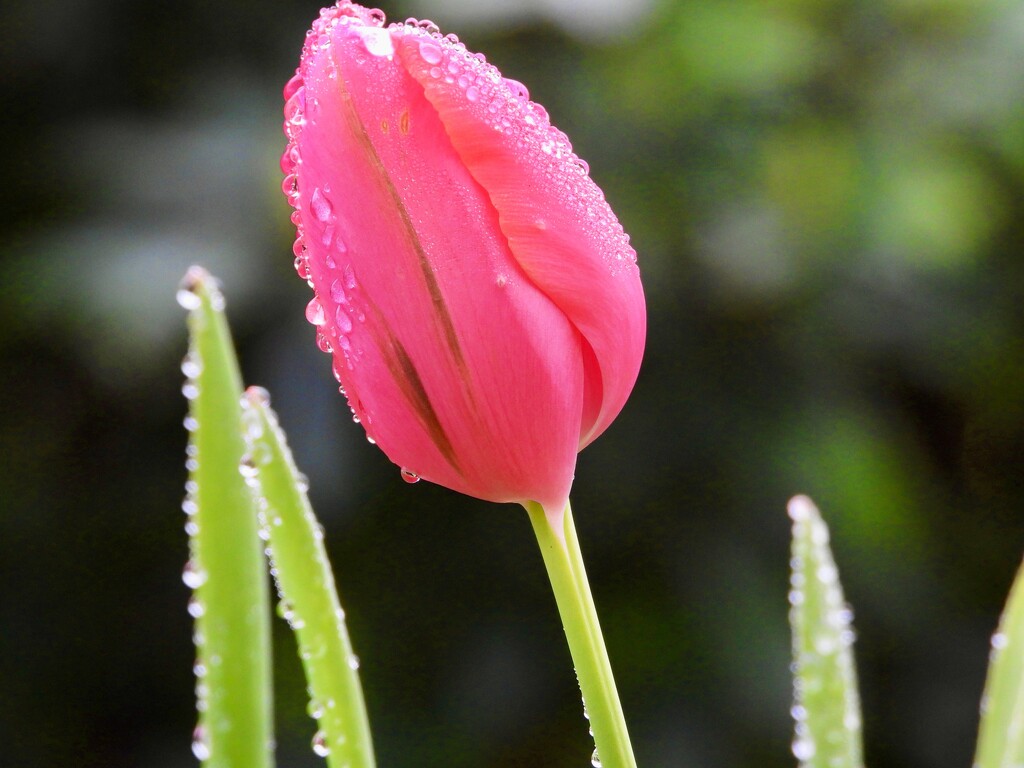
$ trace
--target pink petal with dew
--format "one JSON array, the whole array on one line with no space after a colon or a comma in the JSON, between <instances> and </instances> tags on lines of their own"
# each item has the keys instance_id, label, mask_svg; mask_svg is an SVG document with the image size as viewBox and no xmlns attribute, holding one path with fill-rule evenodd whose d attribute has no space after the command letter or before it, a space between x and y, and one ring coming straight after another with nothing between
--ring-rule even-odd
<instances>
[{"instance_id":1,"label":"pink petal with dew","mask_svg":"<svg viewBox=\"0 0 1024 768\"><path fill-rule=\"evenodd\" d=\"M308 267L318 298L309 311L333 349L336 372L358 417L391 460L430 481L492 501L537 501L547 508L561 508L571 484L583 408L583 339L558 307L529 279L509 249L488 196L467 170L421 86L398 65L389 31L347 16L347 7L315 24L301 67L302 90L294 89L293 101L302 101L300 125L295 129L298 210Z\"/></svg>"},{"instance_id":2,"label":"pink petal with dew","mask_svg":"<svg viewBox=\"0 0 1024 768\"><path fill-rule=\"evenodd\" d=\"M642 356L646 331L646 309L634 251L598 186L589 178L587 165L575 155L565 135L552 126L543 107L530 101L523 85L503 78L497 69L459 43L410 28L395 36L397 53L437 111L460 159L487 193L498 214L499 224L518 263L532 282L557 305L585 339L585 407L580 438L581 449L603 431L621 410L634 384Z\"/></svg>"}]
</instances>

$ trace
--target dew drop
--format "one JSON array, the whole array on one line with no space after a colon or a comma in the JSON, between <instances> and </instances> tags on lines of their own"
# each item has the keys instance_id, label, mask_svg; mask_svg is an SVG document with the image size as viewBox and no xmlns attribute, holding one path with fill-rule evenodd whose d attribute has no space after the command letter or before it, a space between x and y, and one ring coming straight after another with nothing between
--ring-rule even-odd
<instances>
[{"instance_id":1,"label":"dew drop","mask_svg":"<svg viewBox=\"0 0 1024 768\"><path fill-rule=\"evenodd\" d=\"M188 612L193 618L197 619L203 616L205 612L205 608L199 599L195 595L189 599L187 608Z\"/></svg>"},{"instance_id":2,"label":"dew drop","mask_svg":"<svg viewBox=\"0 0 1024 768\"><path fill-rule=\"evenodd\" d=\"M314 188L310 201L310 206L317 220L321 222L327 222L331 217L333 209L331 203L324 195L319 187Z\"/></svg>"},{"instance_id":3,"label":"dew drop","mask_svg":"<svg viewBox=\"0 0 1024 768\"><path fill-rule=\"evenodd\" d=\"M279 616L287 621L291 619L294 614L294 606L288 599L281 599L277 605L276 611Z\"/></svg>"},{"instance_id":4,"label":"dew drop","mask_svg":"<svg viewBox=\"0 0 1024 768\"><path fill-rule=\"evenodd\" d=\"M591 761L591 765L595 768L602 768L602 763L597 750L596 747L592 754Z\"/></svg>"},{"instance_id":5,"label":"dew drop","mask_svg":"<svg viewBox=\"0 0 1024 768\"><path fill-rule=\"evenodd\" d=\"M792 744L792 751L794 756L803 763L813 758L816 752L816 744L809 738L803 737L795 740Z\"/></svg>"},{"instance_id":6,"label":"dew drop","mask_svg":"<svg viewBox=\"0 0 1024 768\"><path fill-rule=\"evenodd\" d=\"M182 579L185 585L192 589L197 589L205 583L207 577L206 572L199 568L191 558L185 565L182 575Z\"/></svg>"},{"instance_id":7,"label":"dew drop","mask_svg":"<svg viewBox=\"0 0 1024 768\"><path fill-rule=\"evenodd\" d=\"M348 658L347 663L350 669L354 671L358 670L360 666L360 661L359 657L352 653Z\"/></svg>"},{"instance_id":8,"label":"dew drop","mask_svg":"<svg viewBox=\"0 0 1024 768\"><path fill-rule=\"evenodd\" d=\"M183 358L181 365L182 374L188 378L193 379L199 376L202 371L202 366L198 356L191 352Z\"/></svg>"},{"instance_id":9,"label":"dew drop","mask_svg":"<svg viewBox=\"0 0 1024 768\"><path fill-rule=\"evenodd\" d=\"M408 469L403 467L400 472L403 480L407 483L413 484L420 481L420 476L414 472Z\"/></svg>"},{"instance_id":10,"label":"dew drop","mask_svg":"<svg viewBox=\"0 0 1024 768\"><path fill-rule=\"evenodd\" d=\"M352 331L353 325L351 319L348 315L343 306L338 306L335 313L335 321L337 326L341 333L346 334Z\"/></svg>"},{"instance_id":11,"label":"dew drop","mask_svg":"<svg viewBox=\"0 0 1024 768\"><path fill-rule=\"evenodd\" d=\"M419 52L424 61L432 65L438 64L442 59L442 50L438 45L430 41L422 41L419 45Z\"/></svg>"},{"instance_id":12,"label":"dew drop","mask_svg":"<svg viewBox=\"0 0 1024 768\"><path fill-rule=\"evenodd\" d=\"M314 736L311 743L312 748L315 754L320 757L327 757L330 752L327 742L327 738L323 731L318 730Z\"/></svg>"},{"instance_id":13,"label":"dew drop","mask_svg":"<svg viewBox=\"0 0 1024 768\"><path fill-rule=\"evenodd\" d=\"M296 72L286 84L283 91L283 96L286 101L297 91L299 87L303 85L303 79L300 73Z\"/></svg>"},{"instance_id":14,"label":"dew drop","mask_svg":"<svg viewBox=\"0 0 1024 768\"><path fill-rule=\"evenodd\" d=\"M271 404L271 399L269 391L266 388L258 386L249 386L246 391L250 399L255 401L261 406L265 408L269 408Z\"/></svg>"},{"instance_id":15,"label":"dew drop","mask_svg":"<svg viewBox=\"0 0 1024 768\"><path fill-rule=\"evenodd\" d=\"M357 282L351 265L346 265L344 272L345 282L346 288L350 291L355 290L357 286Z\"/></svg>"},{"instance_id":16,"label":"dew drop","mask_svg":"<svg viewBox=\"0 0 1024 768\"><path fill-rule=\"evenodd\" d=\"M282 190L294 207L297 203L299 195L298 178L296 174L293 173L286 176L282 183Z\"/></svg>"},{"instance_id":17,"label":"dew drop","mask_svg":"<svg viewBox=\"0 0 1024 768\"><path fill-rule=\"evenodd\" d=\"M395 51L394 44L390 34L387 30L375 27L357 27L353 30L359 37L368 53L376 57L385 57L389 59L394 55Z\"/></svg>"},{"instance_id":18,"label":"dew drop","mask_svg":"<svg viewBox=\"0 0 1024 768\"><path fill-rule=\"evenodd\" d=\"M242 476L247 479L253 479L257 477L259 473L258 465L256 459L251 453L246 453L241 459L239 465L239 471Z\"/></svg>"},{"instance_id":19,"label":"dew drop","mask_svg":"<svg viewBox=\"0 0 1024 768\"><path fill-rule=\"evenodd\" d=\"M311 698L307 705L307 713L312 719L318 720L323 716L324 710L322 706L317 699Z\"/></svg>"},{"instance_id":20,"label":"dew drop","mask_svg":"<svg viewBox=\"0 0 1024 768\"><path fill-rule=\"evenodd\" d=\"M1001 650L1007 647L1009 640L1008 636L1002 632L996 632L991 639L991 646L993 650Z\"/></svg>"},{"instance_id":21,"label":"dew drop","mask_svg":"<svg viewBox=\"0 0 1024 768\"><path fill-rule=\"evenodd\" d=\"M192 380L186 380L182 386L182 395L188 400L192 400L199 396L199 388Z\"/></svg>"},{"instance_id":22,"label":"dew drop","mask_svg":"<svg viewBox=\"0 0 1024 768\"><path fill-rule=\"evenodd\" d=\"M189 415L184 418L183 423L184 428L188 431L192 432L196 431L199 427L199 422L193 415Z\"/></svg>"},{"instance_id":23,"label":"dew drop","mask_svg":"<svg viewBox=\"0 0 1024 768\"><path fill-rule=\"evenodd\" d=\"M382 27L386 20L386 16L384 12L378 9L370 9L368 13L369 22L376 27Z\"/></svg>"},{"instance_id":24,"label":"dew drop","mask_svg":"<svg viewBox=\"0 0 1024 768\"><path fill-rule=\"evenodd\" d=\"M305 311L305 315L308 322L315 326L323 326L326 322L326 317L323 308L318 298L314 296L307 305Z\"/></svg>"},{"instance_id":25,"label":"dew drop","mask_svg":"<svg viewBox=\"0 0 1024 768\"><path fill-rule=\"evenodd\" d=\"M211 755L211 751L207 739L205 730L202 725L197 725L193 732L191 747L194 756L201 761L205 761L209 759Z\"/></svg>"},{"instance_id":26,"label":"dew drop","mask_svg":"<svg viewBox=\"0 0 1024 768\"><path fill-rule=\"evenodd\" d=\"M201 306L201 300L198 294L192 288L182 287L176 292L176 299L179 305L186 310L191 311L197 309Z\"/></svg>"},{"instance_id":27,"label":"dew drop","mask_svg":"<svg viewBox=\"0 0 1024 768\"><path fill-rule=\"evenodd\" d=\"M504 78L504 82L505 84L516 98L522 101L528 101L530 96L529 92L526 86L520 82L509 78Z\"/></svg>"}]
</instances>

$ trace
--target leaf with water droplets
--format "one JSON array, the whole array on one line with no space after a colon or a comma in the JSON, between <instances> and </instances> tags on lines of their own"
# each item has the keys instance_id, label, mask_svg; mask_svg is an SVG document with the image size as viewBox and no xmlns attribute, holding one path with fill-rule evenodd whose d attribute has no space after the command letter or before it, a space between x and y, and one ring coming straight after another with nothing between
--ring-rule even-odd
<instances>
[{"instance_id":1,"label":"leaf with water droplets","mask_svg":"<svg viewBox=\"0 0 1024 768\"><path fill-rule=\"evenodd\" d=\"M1011 590L1006 607L996 632L992 637L989 669L981 706L981 720L975 766L979 768L1018 768L1024 764L1024 567L1022 567Z\"/></svg>"},{"instance_id":2,"label":"leaf with water droplets","mask_svg":"<svg viewBox=\"0 0 1024 768\"><path fill-rule=\"evenodd\" d=\"M196 757L210 766L242 766L264 768L271 766L271 675L268 591L252 496L237 468L245 447L241 431L241 379L223 310L225 304L215 281L206 271L193 266L185 276L178 293L178 301L188 312L190 349L182 370L187 378L183 391L190 405L185 424L191 436L186 458L189 471L184 508L190 540L190 556L181 578L194 590L187 609L195 621L197 692L199 723L194 732L192 749Z\"/></svg>"},{"instance_id":3,"label":"leaf with water droplets","mask_svg":"<svg viewBox=\"0 0 1024 768\"><path fill-rule=\"evenodd\" d=\"M279 613L295 632L311 698L309 710L318 722L312 745L315 754L326 759L331 768L372 768L375 763L369 727L358 673L359 661L353 652L323 542L323 534L306 496L309 481L298 471L265 391L250 387L244 401L244 432L248 447L250 484L257 497L262 530L280 596Z\"/></svg>"},{"instance_id":4,"label":"leaf with water droplets","mask_svg":"<svg viewBox=\"0 0 1024 768\"><path fill-rule=\"evenodd\" d=\"M796 497L789 502L788 511L793 523L791 589L789 594L795 676L793 716L795 721L795 736L792 749L801 766L809 768L862 768L861 711L852 651L853 634L851 609L845 603L837 569L829 547L829 532L813 502L805 497Z\"/></svg>"}]
</instances>

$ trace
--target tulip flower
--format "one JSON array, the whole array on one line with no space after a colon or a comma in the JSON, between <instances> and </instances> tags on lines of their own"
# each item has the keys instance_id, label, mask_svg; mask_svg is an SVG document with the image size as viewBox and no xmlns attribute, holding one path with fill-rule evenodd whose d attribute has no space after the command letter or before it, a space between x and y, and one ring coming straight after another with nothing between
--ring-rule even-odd
<instances>
[{"instance_id":1,"label":"tulip flower","mask_svg":"<svg viewBox=\"0 0 1024 768\"><path fill-rule=\"evenodd\" d=\"M427 21L385 25L383 13L344 1L323 10L308 34L297 73L286 86L285 129L289 142L282 159L285 192L294 208L296 268L316 292L306 311L358 421L409 481L420 477L470 495L497 502L535 502L556 518L567 504L578 452L605 430L621 410L636 380L644 344L647 315L634 250L585 165L526 89Z\"/></svg>"}]
</instances>

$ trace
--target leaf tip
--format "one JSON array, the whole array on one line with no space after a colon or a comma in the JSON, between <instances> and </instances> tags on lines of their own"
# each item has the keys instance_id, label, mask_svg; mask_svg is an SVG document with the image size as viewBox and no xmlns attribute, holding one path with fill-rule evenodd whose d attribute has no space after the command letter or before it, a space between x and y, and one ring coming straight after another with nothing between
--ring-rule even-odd
<instances>
[{"instance_id":1,"label":"leaf tip","mask_svg":"<svg viewBox=\"0 0 1024 768\"><path fill-rule=\"evenodd\" d=\"M790 499L787 505L787 512L791 520L795 523L803 522L815 517L821 517L814 502L807 495L796 495Z\"/></svg>"}]
</instances>

